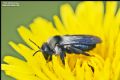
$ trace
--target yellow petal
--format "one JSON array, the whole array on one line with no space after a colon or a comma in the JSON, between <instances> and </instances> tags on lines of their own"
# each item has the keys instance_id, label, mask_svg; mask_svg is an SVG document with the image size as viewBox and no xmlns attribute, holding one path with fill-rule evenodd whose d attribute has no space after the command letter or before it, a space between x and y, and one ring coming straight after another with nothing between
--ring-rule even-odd
<instances>
[{"instance_id":1,"label":"yellow petal","mask_svg":"<svg viewBox=\"0 0 120 80\"><path fill-rule=\"evenodd\" d=\"M103 3L102 2L98 2L86 1L87 2L83 2L78 5L76 11L76 15L79 21L79 25L80 25L79 31L83 33L84 34L94 34L98 36L103 36L103 32L101 26L102 21L103 17L103 10L104 12L103 7Z\"/></svg>"},{"instance_id":2,"label":"yellow petal","mask_svg":"<svg viewBox=\"0 0 120 80\"><path fill-rule=\"evenodd\" d=\"M84 66L80 66L80 60L78 59L76 63L75 70L76 68L76 80L84 80L85 75Z\"/></svg>"},{"instance_id":3,"label":"yellow petal","mask_svg":"<svg viewBox=\"0 0 120 80\"><path fill-rule=\"evenodd\" d=\"M23 40L30 46L32 46L30 47L36 50L39 49L32 43L31 43L29 39L33 40L35 37L36 36L33 36L32 32L23 26L22 26L18 28L18 31Z\"/></svg>"},{"instance_id":4,"label":"yellow petal","mask_svg":"<svg viewBox=\"0 0 120 80\"><path fill-rule=\"evenodd\" d=\"M108 57L105 61L103 70L101 70L101 74L100 74L102 77L99 76L100 79L103 80L109 80L110 78L110 74L111 72L110 73L111 69L110 71L111 67L110 59Z\"/></svg>"},{"instance_id":5,"label":"yellow petal","mask_svg":"<svg viewBox=\"0 0 120 80\"><path fill-rule=\"evenodd\" d=\"M75 34L77 30L77 26L78 28L76 21L77 23L74 12L72 8L69 4L64 4L66 5L62 5L60 9L60 12L63 23L65 27L68 32L67 34ZM71 32L71 30L72 30L72 31Z\"/></svg>"},{"instance_id":6,"label":"yellow petal","mask_svg":"<svg viewBox=\"0 0 120 80\"><path fill-rule=\"evenodd\" d=\"M85 62L85 70L84 68L85 72L85 80L92 80L93 78L93 73L90 66L86 63L88 62Z\"/></svg>"},{"instance_id":7,"label":"yellow petal","mask_svg":"<svg viewBox=\"0 0 120 80\"><path fill-rule=\"evenodd\" d=\"M109 16L114 16L116 12L117 6L117 2L115 1L107 1L106 4L106 15Z\"/></svg>"},{"instance_id":8,"label":"yellow petal","mask_svg":"<svg viewBox=\"0 0 120 80\"><path fill-rule=\"evenodd\" d=\"M40 79L44 80L48 80L47 79L43 79L35 76L36 75L25 75L21 73L19 73L12 71L5 71L7 76L8 75L9 75L15 78L15 79L22 80L42 80Z\"/></svg>"},{"instance_id":9,"label":"yellow petal","mask_svg":"<svg viewBox=\"0 0 120 80\"><path fill-rule=\"evenodd\" d=\"M29 60L32 56L34 52L31 50L29 50L31 49L25 46L24 47L23 51L20 47L22 44L20 44L16 45L15 43L11 41L10 43L9 41L10 46L11 46L24 57L25 57L25 59Z\"/></svg>"},{"instance_id":10,"label":"yellow petal","mask_svg":"<svg viewBox=\"0 0 120 80\"><path fill-rule=\"evenodd\" d=\"M59 72L55 74L58 74L56 75L60 77L61 76L60 80L61 79L70 80L74 80L73 76L70 76L68 72L66 71L65 70L59 63L57 60L57 57L53 56L53 65L55 72ZM69 76L69 77L68 78L68 76Z\"/></svg>"},{"instance_id":11,"label":"yellow petal","mask_svg":"<svg viewBox=\"0 0 120 80\"><path fill-rule=\"evenodd\" d=\"M59 16L54 16L53 19L54 17L54 22L59 33L60 32L62 35L67 34L67 31L66 31L64 26L58 17Z\"/></svg>"},{"instance_id":12,"label":"yellow petal","mask_svg":"<svg viewBox=\"0 0 120 80\"><path fill-rule=\"evenodd\" d=\"M58 35L58 33L51 22L46 20L46 19L39 17L38 18L37 17L31 25L30 24L31 31L32 29L33 34L37 36L39 40L43 41L47 41L47 39L51 36Z\"/></svg>"},{"instance_id":13,"label":"yellow petal","mask_svg":"<svg viewBox=\"0 0 120 80\"><path fill-rule=\"evenodd\" d=\"M22 74L29 75L34 75L35 73L34 72L28 65L24 67L25 66L17 65L12 65L2 64L1 67L2 65L2 70L9 71L17 72ZM24 65L23 63L22 65ZM22 70L21 68L22 66Z\"/></svg>"}]
</instances>

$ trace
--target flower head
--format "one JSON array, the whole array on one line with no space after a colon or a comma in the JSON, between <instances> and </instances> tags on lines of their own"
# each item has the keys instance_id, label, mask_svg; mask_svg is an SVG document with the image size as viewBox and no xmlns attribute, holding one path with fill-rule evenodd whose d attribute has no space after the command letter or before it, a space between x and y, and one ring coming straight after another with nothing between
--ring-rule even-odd
<instances>
[{"instance_id":1,"label":"flower head","mask_svg":"<svg viewBox=\"0 0 120 80\"><path fill-rule=\"evenodd\" d=\"M117 2L106 2L106 6L104 6L103 2L93 2L85 1L87 2L82 2L79 4L74 12L72 8L69 4L65 4L61 6L60 11L62 22L56 14L53 18L55 26L53 26L52 22L49 21L40 17L36 18L29 26L30 30L23 26L18 27L18 31L23 40L27 43L28 46L21 44L22 43L17 44L11 41L9 43L16 51L24 57L26 61L21 60L17 58L10 56L5 56L4 60L7 64L2 64L2 70L4 70L6 74L13 77L18 80L118 80L118 78L120 74L120 26L120 9L117 10ZM39 50L37 46L32 43L29 39L32 39L35 43L41 47L43 43L47 41L50 37L57 35L65 35L67 34L71 35L76 34L85 34L94 35L100 37L102 41L102 43L98 44L97 45L94 49L87 52L91 55L95 55L93 56L87 56L80 54L68 54L66 53L65 61L65 65L63 65L59 56L52 55L52 61L45 60L44 56L43 56L42 52L38 52L34 57L33 54L38 50Z\"/></svg>"}]
</instances>

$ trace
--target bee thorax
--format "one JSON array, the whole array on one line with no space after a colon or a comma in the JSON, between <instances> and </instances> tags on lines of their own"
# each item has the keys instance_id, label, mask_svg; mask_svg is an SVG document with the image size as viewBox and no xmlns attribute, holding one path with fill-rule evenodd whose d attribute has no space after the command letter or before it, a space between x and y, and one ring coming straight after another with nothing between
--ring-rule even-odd
<instances>
[{"instance_id":1,"label":"bee thorax","mask_svg":"<svg viewBox=\"0 0 120 80\"><path fill-rule=\"evenodd\" d=\"M62 49L60 48L61 47L55 46L54 51L55 49L55 54L58 55L61 53Z\"/></svg>"}]
</instances>

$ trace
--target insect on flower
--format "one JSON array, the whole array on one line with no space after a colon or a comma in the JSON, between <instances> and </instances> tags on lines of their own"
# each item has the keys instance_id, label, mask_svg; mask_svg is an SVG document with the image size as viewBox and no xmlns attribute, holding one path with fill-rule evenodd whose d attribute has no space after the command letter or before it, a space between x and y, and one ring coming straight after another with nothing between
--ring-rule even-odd
<instances>
[{"instance_id":1,"label":"insect on flower","mask_svg":"<svg viewBox=\"0 0 120 80\"><path fill-rule=\"evenodd\" d=\"M31 40L29 38L29 40L37 46L38 46L39 50L34 53L33 56L38 52L41 51L43 54L46 60L47 59L48 59L49 56L51 60L52 58L53 53L55 55L60 55L61 61L62 59L63 64L65 63L64 60L65 55L67 55L64 53L69 53L69 54L73 53L78 54L82 54L87 56L91 56L87 53L85 52L91 50L94 48L95 48L95 47L97 43L101 43L101 39L99 37L91 35L68 35L60 36L56 35L58 36L54 36L50 38L49 38L47 42L43 43L44 44L40 47Z\"/></svg>"}]
</instances>

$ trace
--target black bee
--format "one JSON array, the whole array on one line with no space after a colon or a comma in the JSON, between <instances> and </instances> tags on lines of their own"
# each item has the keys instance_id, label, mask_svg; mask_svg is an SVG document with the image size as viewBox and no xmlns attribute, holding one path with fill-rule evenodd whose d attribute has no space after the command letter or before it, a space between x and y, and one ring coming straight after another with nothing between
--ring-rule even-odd
<instances>
[{"instance_id":1,"label":"black bee","mask_svg":"<svg viewBox=\"0 0 120 80\"><path fill-rule=\"evenodd\" d=\"M49 56L51 60L52 58L53 53L55 55L60 55L61 61L62 59L63 64L65 63L64 61L65 53L69 53L69 54L73 53L77 54L81 54L89 56L89 54L85 52L91 50L94 48L95 48L96 44L101 42L101 39L99 37L91 35L68 35L60 36L56 35L58 36L54 36L49 39L48 40L47 42L43 43L43 44L40 48L38 45L39 50L34 53L33 56L38 52L41 51L43 54L46 60L48 60L48 58ZM32 40L29 40L33 43L37 46Z\"/></svg>"}]
</instances>

